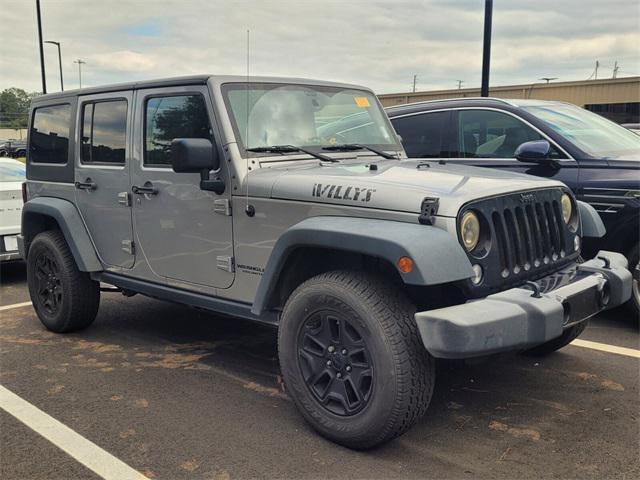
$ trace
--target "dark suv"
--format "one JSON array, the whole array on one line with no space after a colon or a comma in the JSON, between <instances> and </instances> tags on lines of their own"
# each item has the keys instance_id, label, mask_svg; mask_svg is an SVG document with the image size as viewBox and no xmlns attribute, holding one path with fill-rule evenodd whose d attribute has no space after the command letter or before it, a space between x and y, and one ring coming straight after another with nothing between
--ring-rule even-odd
<instances>
[{"instance_id":1,"label":"dark suv","mask_svg":"<svg viewBox=\"0 0 640 480\"><path fill-rule=\"evenodd\" d=\"M630 303L636 314L640 312L639 278L640 136L598 115L568 103L534 100L506 100L494 98L461 98L417 103L388 107L386 111L402 141L409 157L444 158L447 162L504 169L560 180L570 187L579 199L591 204L601 215L607 230L606 236L584 244L585 257L601 248L624 253L634 271L634 294Z\"/></svg>"}]
</instances>

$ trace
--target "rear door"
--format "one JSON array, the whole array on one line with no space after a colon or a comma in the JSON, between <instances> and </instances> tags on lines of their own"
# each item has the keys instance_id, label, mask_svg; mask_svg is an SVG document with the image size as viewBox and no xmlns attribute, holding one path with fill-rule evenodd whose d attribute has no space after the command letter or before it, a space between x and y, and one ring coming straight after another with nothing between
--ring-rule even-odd
<instances>
[{"instance_id":1,"label":"rear door","mask_svg":"<svg viewBox=\"0 0 640 480\"><path fill-rule=\"evenodd\" d=\"M129 165L132 111L132 93L128 91L81 97L78 104L75 179L77 205L101 260L107 265L113 267L132 268L134 261L132 218L130 203L130 172Z\"/></svg>"},{"instance_id":2,"label":"rear door","mask_svg":"<svg viewBox=\"0 0 640 480\"><path fill-rule=\"evenodd\" d=\"M450 123L451 111L436 111L434 112L426 112L395 117L391 119L392 124L397 133L401 136L402 140L403 146L409 158L448 158L450 154L450 147L452 135Z\"/></svg>"},{"instance_id":3,"label":"rear door","mask_svg":"<svg viewBox=\"0 0 640 480\"><path fill-rule=\"evenodd\" d=\"M225 157L219 146L212 105L207 86L187 86L141 90L136 92L136 107L135 160L132 172L133 199L134 225L141 252L154 274L176 281L205 287L226 288L232 284L234 277L232 233L232 219L230 209L230 187L221 195L200 189L200 175L195 173L176 173L171 168L170 145L174 138L209 138L219 150L220 159ZM228 167L223 160L220 172L215 172L229 185Z\"/></svg>"}]
</instances>

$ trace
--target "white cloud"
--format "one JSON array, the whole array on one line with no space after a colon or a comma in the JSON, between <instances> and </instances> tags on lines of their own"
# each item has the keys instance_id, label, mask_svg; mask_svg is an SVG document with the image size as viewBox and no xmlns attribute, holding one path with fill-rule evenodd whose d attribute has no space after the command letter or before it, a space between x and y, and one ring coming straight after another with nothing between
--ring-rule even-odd
<instances>
[{"instance_id":1,"label":"white cloud","mask_svg":"<svg viewBox=\"0 0 640 480\"><path fill-rule=\"evenodd\" d=\"M51 0L42 3L44 38L62 42L65 83L68 88L77 87L77 57L88 62L83 67L83 85L94 85L140 79L198 73L245 74L247 28L251 30L251 73L318 78L365 84L379 92L408 91L415 73L420 89L453 88L457 79L465 80L465 86L479 86L482 45L483 2L479 0L198 0L119 1ZM542 76L558 76L562 80L585 79L591 74L596 59L602 63L602 75L608 75L617 59L622 75L640 73L640 8L637 0L552 0L535 1L503 0L495 2L491 84L529 83ZM29 90L40 89L40 78L34 1L2 0L0 15L0 89L15 86ZM55 47L45 46L49 90L58 89L58 68ZM11 26L20 25L19 33Z\"/></svg>"},{"instance_id":2,"label":"white cloud","mask_svg":"<svg viewBox=\"0 0 640 480\"><path fill-rule=\"evenodd\" d=\"M144 72L153 72L157 62L151 56L127 50L119 51L92 55L88 57L90 65L95 65L99 68L120 72L129 72L133 73Z\"/></svg>"}]
</instances>

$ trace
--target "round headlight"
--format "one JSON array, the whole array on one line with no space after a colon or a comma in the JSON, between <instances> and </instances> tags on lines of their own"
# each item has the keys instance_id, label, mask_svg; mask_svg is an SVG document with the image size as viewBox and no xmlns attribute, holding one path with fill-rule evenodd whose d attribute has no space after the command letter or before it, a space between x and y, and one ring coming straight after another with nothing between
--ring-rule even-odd
<instances>
[{"instance_id":1,"label":"round headlight","mask_svg":"<svg viewBox=\"0 0 640 480\"><path fill-rule=\"evenodd\" d=\"M561 203L563 220L565 224L569 224L571 219L572 213L572 208L573 208L571 199L569 195L565 193L561 198Z\"/></svg>"},{"instance_id":2,"label":"round headlight","mask_svg":"<svg viewBox=\"0 0 640 480\"><path fill-rule=\"evenodd\" d=\"M476 214L471 211L467 211L463 215L460 226L460 230L463 243L466 250L470 252L477 246L480 235L480 223Z\"/></svg>"}]
</instances>

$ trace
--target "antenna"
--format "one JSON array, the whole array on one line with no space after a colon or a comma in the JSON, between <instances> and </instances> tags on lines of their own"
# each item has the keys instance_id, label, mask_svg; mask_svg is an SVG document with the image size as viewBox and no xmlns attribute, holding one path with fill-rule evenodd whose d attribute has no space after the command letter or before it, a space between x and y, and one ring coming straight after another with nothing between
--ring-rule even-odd
<instances>
[{"instance_id":1,"label":"antenna","mask_svg":"<svg viewBox=\"0 0 640 480\"><path fill-rule=\"evenodd\" d=\"M249 137L249 107L250 103L249 98L250 91L249 89L250 67L250 30L247 28L246 35L246 82L245 86L246 98L245 127L245 141L246 145L245 149L250 148ZM249 204L249 181L251 168L249 164L249 153L246 151L246 178L245 182L246 186L246 192L245 200L246 198L245 212L249 217L253 217L255 214L255 208Z\"/></svg>"}]
</instances>

